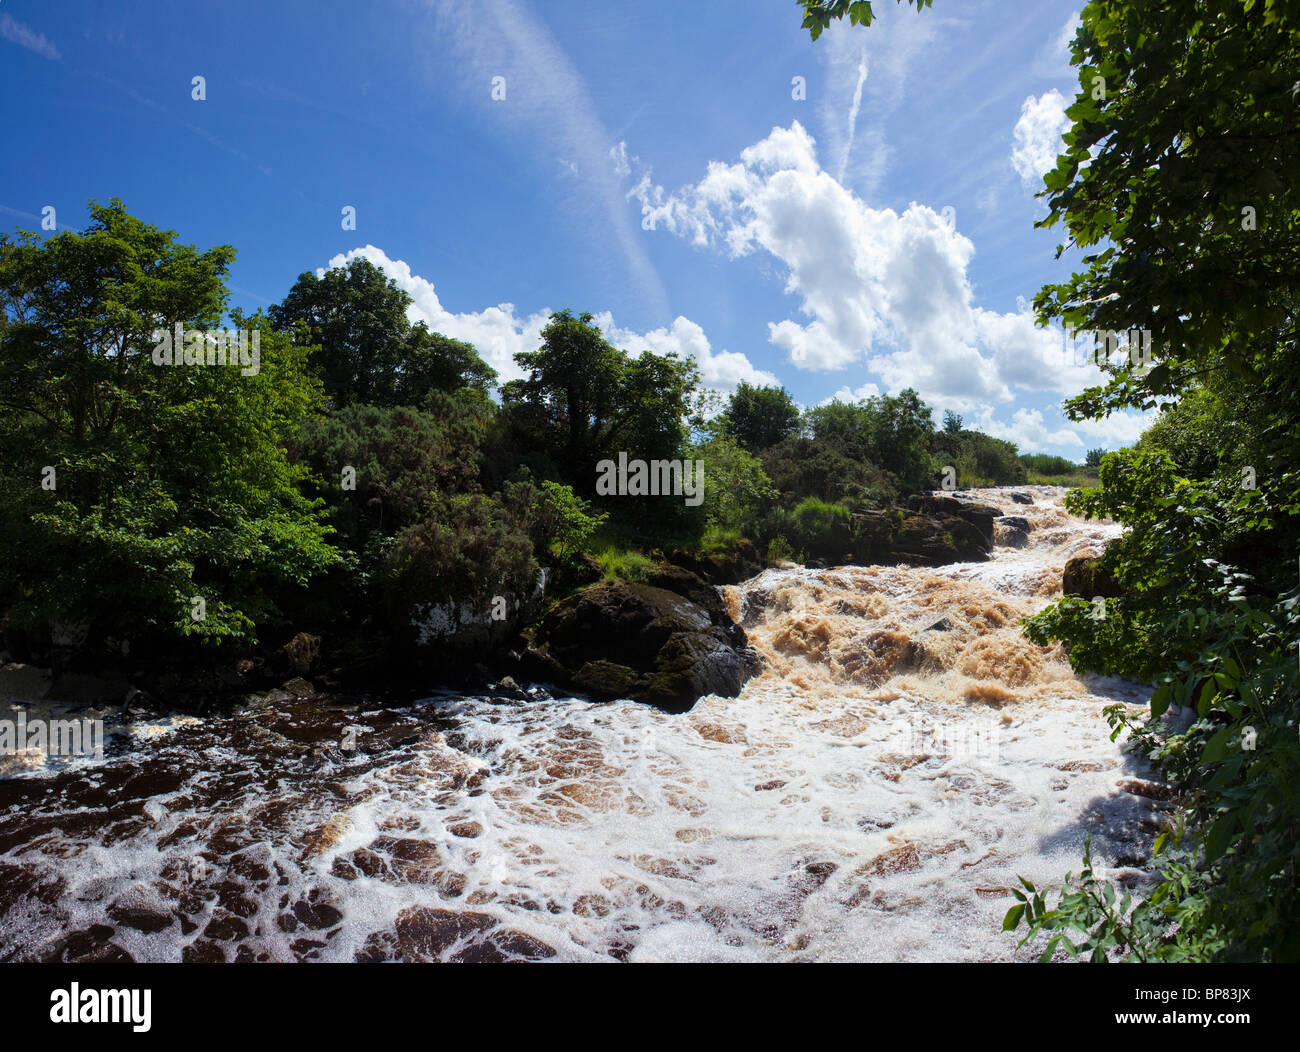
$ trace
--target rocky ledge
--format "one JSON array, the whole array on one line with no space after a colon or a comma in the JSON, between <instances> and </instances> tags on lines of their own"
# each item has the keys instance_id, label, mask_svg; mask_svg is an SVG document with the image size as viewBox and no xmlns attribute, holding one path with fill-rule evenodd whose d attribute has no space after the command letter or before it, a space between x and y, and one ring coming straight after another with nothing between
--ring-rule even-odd
<instances>
[{"instance_id":1,"label":"rocky ledge","mask_svg":"<svg viewBox=\"0 0 1300 1052\"><path fill-rule=\"evenodd\" d=\"M600 699L629 698L675 712L688 710L701 696L712 694L733 698L762 664L742 629L728 617L716 591L699 576L681 567L663 566L644 583L606 582L591 585L555 604L526 636L524 652L518 656L519 673L529 678L549 681Z\"/></svg>"}]
</instances>

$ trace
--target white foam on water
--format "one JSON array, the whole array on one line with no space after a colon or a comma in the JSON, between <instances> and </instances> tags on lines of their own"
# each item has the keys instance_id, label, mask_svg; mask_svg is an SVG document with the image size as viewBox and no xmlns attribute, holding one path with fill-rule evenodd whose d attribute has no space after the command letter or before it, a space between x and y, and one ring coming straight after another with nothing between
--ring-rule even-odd
<instances>
[{"instance_id":1,"label":"white foam on water","mask_svg":"<svg viewBox=\"0 0 1300 1052\"><path fill-rule=\"evenodd\" d=\"M1099 550L1118 527L1078 521L1063 510L1060 489L1030 487L1034 505L1014 505L1002 490L970 494L1031 520L1028 548L998 548L993 561L936 568L880 567L769 570L724 595L767 663L736 699L704 698L688 713L671 715L632 702L510 701L443 695L400 717L412 731L399 745L355 757L310 749L250 717L175 732L147 773L159 782L95 826L74 826L72 799L55 800L26 835L10 808L0 812L0 864L62 883L58 893L21 895L0 916L0 933L19 953L39 956L59 932L113 925L112 943L140 960L246 956L265 959L842 960L1009 960L1027 956L1000 927L1019 877L1050 884L1078 867L1086 831L1093 828L1095 855L1116 866L1140 860L1161 815L1153 801L1121 790L1119 781L1149 774L1109 739L1105 706L1144 703L1149 692L1137 683L1073 675L1059 647L1039 648L1022 638L1018 618L1051 602L1065 558ZM371 727L382 713L365 712L354 721Z\"/></svg>"}]
</instances>

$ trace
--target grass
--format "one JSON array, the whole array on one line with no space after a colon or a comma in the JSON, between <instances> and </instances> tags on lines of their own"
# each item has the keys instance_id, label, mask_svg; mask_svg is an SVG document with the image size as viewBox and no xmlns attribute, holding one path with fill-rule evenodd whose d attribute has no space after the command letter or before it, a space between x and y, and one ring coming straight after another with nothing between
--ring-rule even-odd
<instances>
[{"instance_id":1,"label":"grass","mask_svg":"<svg viewBox=\"0 0 1300 1052\"><path fill-rule=\"evenodd\" d=\"M638 550L621 548L613 542L606 542L592 551L593 556L599 564L606 579L634 582L644 581L657 562Z\"/></svg>"},{"instance_id":2,"label":"grass","mask_svg":"<svg viewBox=\"0 0 1300 1052\"><path fill-rule=\"evenodd\" d=\"M700 547L705 554L724 554L730 551L743 537L742 531L738 528L724 528L716 526L709 526L702 537Z\"/></svg>"}]
</instances>

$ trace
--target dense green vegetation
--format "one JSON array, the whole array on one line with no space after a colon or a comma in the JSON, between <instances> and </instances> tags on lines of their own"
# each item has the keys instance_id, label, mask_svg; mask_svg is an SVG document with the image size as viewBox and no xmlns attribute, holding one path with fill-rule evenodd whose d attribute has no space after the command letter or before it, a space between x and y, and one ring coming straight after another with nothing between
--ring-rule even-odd
<instances>
[{"instance_id":1,"label":"dense green vegetation","mask_svg":"<svg viewBox=\"0 0 1300 1052\"><path fill-rule=\"evenodd\" d=\"M960 485L1024 481L1014 446L956 426L936 433L929 410L913 391L801 412L785 390L741 384L724 405L702 389L693 361L614 348L586 314L556 313L543 331L539 349L517 355L524 376L491 393L496 376L472 347L408 321L409 297L366 260L299 279L266 315L230 317L236 329L257 333L258 360L210 356L227 300L225 277L235 251L226 245L203 252L129 215L117 200L92 207L86 232L0 239L0 315L0 453L12 483L0 495L0 609L7 631L86 630L89 649L185 654L202 645L272 645L296 629L318 631L341 660L411 645L435 607L481 617L504 598L512 616L526 606L545 568L559 592L591 576L590 553L605 575L640 578L670 546L722 553L747 539L787 551L833 551L851 512L936 486L943 467L953 465ZM599 464L623 453L629 460L702 462L704 499L690 502L681 494L601 494L596 485ZM171 344L177 324L184 334L163 365L156 352L160 332Z\"/></svg>"}]
</instances>

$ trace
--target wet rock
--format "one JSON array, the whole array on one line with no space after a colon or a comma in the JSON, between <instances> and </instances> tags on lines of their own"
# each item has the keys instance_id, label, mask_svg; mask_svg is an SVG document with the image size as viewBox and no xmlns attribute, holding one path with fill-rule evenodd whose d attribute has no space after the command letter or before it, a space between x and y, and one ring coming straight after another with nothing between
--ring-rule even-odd
<instances>
[{"instance_id":1,"label":"wet rock","mask_svg":"<svg viewBox=\"0 0 1300 1052\"><path fill-rule=\"evenodd\" d=\"M513 930L492 933L486 941L473 944L455 953L449 960L456 963L504 963L543 960L555 956L557 952L554 948L525 933Z\"/></svg>"},{"instance_id":2,"label":"wet rock","mask_svg":"<svg viewBox=\"0 0 1300 1052\"><path fill-rule=\"evenodd\" d=\"M734 698L759 665L758 655L750 648L743 629L729 620L717 595L701 595L706 607L668 589L625 582L602 582L564 599L549 611L531 635L531 643L523 660L529 676L574 686L585 693L602 698L622 697L647 702L670 711L684 711L705 693ZM668 574L680 587L694 589L694 583L678 574Z\"/></svg>"},{"instance_id":3,"label":"wet rock","mask_svg":"<svg viewBox=\"0 0 1300 1052\"><path fill-rule=\"evenodd\" d=\"M998 516L995 520L995 525L1005 526L1022 530L1027 532L1031 530L1031 524L1025 517L1016 515Z\"/></svg>"},{"instance_id":4,"label":"wet rock","mask_svg":"<svg viewBox=\"0 0 1300 1052\"><path fill-rule=\"evenodd\" d=\"M226 956L224 950L219 944L206 939L198 939L184 947L182 951L182 963L226 963Z\"/></svg>"},{"instance_id":5,"label":"wet rock","mask_svg":"<svg viewBox=\"0 0 1300 1052\"><path fill-rule=\"evenodd\" d=\"M674 593L705 609L716 624L726 615L717 589L698 574L677 565L663 564L650 572L642 583Z\"/></svg>"},{"instance_id":6,"label":"wet rock","mask_svg":"<svg viewBox=\"0 0 1300 1052\"><path fill-rule=\"evenodd\" d=\"M921 860L917 848L911 844L904 844L886 851L858 870L858 874L867 875L884 876L913 871L920 868Z\"/></svg>"},{"instance_id":7,"label":"wet rock","mask_svg":"<svg viewBox=\"0 0 1300 1052\"><path fill-rule=\"evenodd\" d=\"M1062 584L1063 595L1081 597L1089 599L1099 596L1105 598L1123 598L1124 592L1107 570L1103 569L1101 556L1079 556L1069 560L1064 568Z\"/></svg>"},{"instance_id":8,"label":"wet rock","mask_svg":"<svg viewBox=\"0 0 1300 1052\"><path fill-rule=\"evenodd\" d=\"M736 584L760 573L764 566L753 543L747 539L740 539L724 552L711 554L680 550L674 550L668 554L666 561L693 573L711 586Z\"/></svg>"},{"instance_id":9,"label":"wet rock","mask_svg":"<svg viewBox=\"0 0 1300 1052\"><path fill-rule=\"evenodd\" d=\"M171 913L146 906L132 903L113 903L107 909L106 914L121 926L152 934L170 927L174 919Z\"/></svg>"},{"instance_id":10,"label":"wet rock","mask_svg":"<svg viewBox=\"0 0 1300 1052\"><path fill-rule=\"evenodd\" d=\"M525 700L529 699L529 693L522 689L512 676L506 676L488 687L489 691L496 696L519 700Z\"/></svg>"},{"instance_id":11,"label":"wet rock","mask_svg":"<svg viewBox=\"0 0 1300 1052\"><path fill-rule=\"evenodd\" d=\"M986 533L982 523L973 522L964 517L923 515L907 516L893 540L895 554L909 561L927 565L942 565L954 562L986 561L990 558L993 544L991 518Z\"/></svg>"},{"instance_id":12,"label":"wet rock","mask_svg":"<svg viewBox=\"0 0 1300 1052\"><path fill-rule=\"evenodd\" d=\"M315 669L320 659L321 640L318 636L300 632L276 652L274 664L277 670L284 673L291 673L297 676L306 676Z\"/></svg>"},{"instance_id":13,"label":"wet rock","mask_svg":"<svg viewBox=\"0 0 1300 1052\"><path fill-rule=\"evenodd\" d=\"M929 626L922 631L927 632L942 632L951 631L954 626L949 618L944 617Z\"/></svg>"},{"instance_id":14,"label":"wet rock","mask_svg":"<svg viewBox=\"0 0 1300 1052\"><path fill-rule=\"evenodd\" d=\"M396 922L396 951L401 960L408 962L432 962L441 960L443 954L461 940L467 940L495 926L497 920L489 915L472 912L460 912L424 907L409 907L400 913Z\"/></svg>"},{"instance_id":15,"label":"wet rock","mask_svg":"<svg viewBox=\"0 0 1300 1052\"><path fill-rule=\"evenodd\" d=\"M299 676L286 681L282 685L282 689L295 697L301 698L310 697L318 693L314 685Z\"/></svg>"},{"instance_id":16,"label":"wet rock","mask_svg":"<svg viewBox=\"0 0 1300 1052\"><path fill-rule=\"evenodd\" d=\"M1007 494L1008 498L1014 502L1020 504L1034 504L1033 497L1025 492L1015 491Z\"/></svg>"},{"instance_id":17,"label":"wet rock","mask_svg":"<svg viewBox=\"0 0 1300 1052\"><path fill-rule=\"evenodd\" d=\"M114 932L112 927L107 925L93 925L88 929L69 933L42 948L38 953L38 960L44 963L130 963L135 960L127 951L110 940Z\"/></svg>"},{"instance_id":18,"label":"wet rock","mask_svg":"<svg viewBox=\"0 0 1300 1052\"><path fill-rule=\"evenodd\" d=\"M224 914L216 917L207 925L204 931L204 935L211 939L221 941L233 941L247 937L249 933L248 925L237 916L219 911Z\"/></svg>"},{"instance_id":19,"label":"wet rock","mask_svg":"<svg viewBox=\"0 0 1300 1052\"><path fill-rule=\"evenodd\" d=\"M1008 527L1000 526L997 531L996 540L998 545L1019 549L1027 547L1029 540L1027 531L1014 527Z\"/></svg>"}]
</instances>

